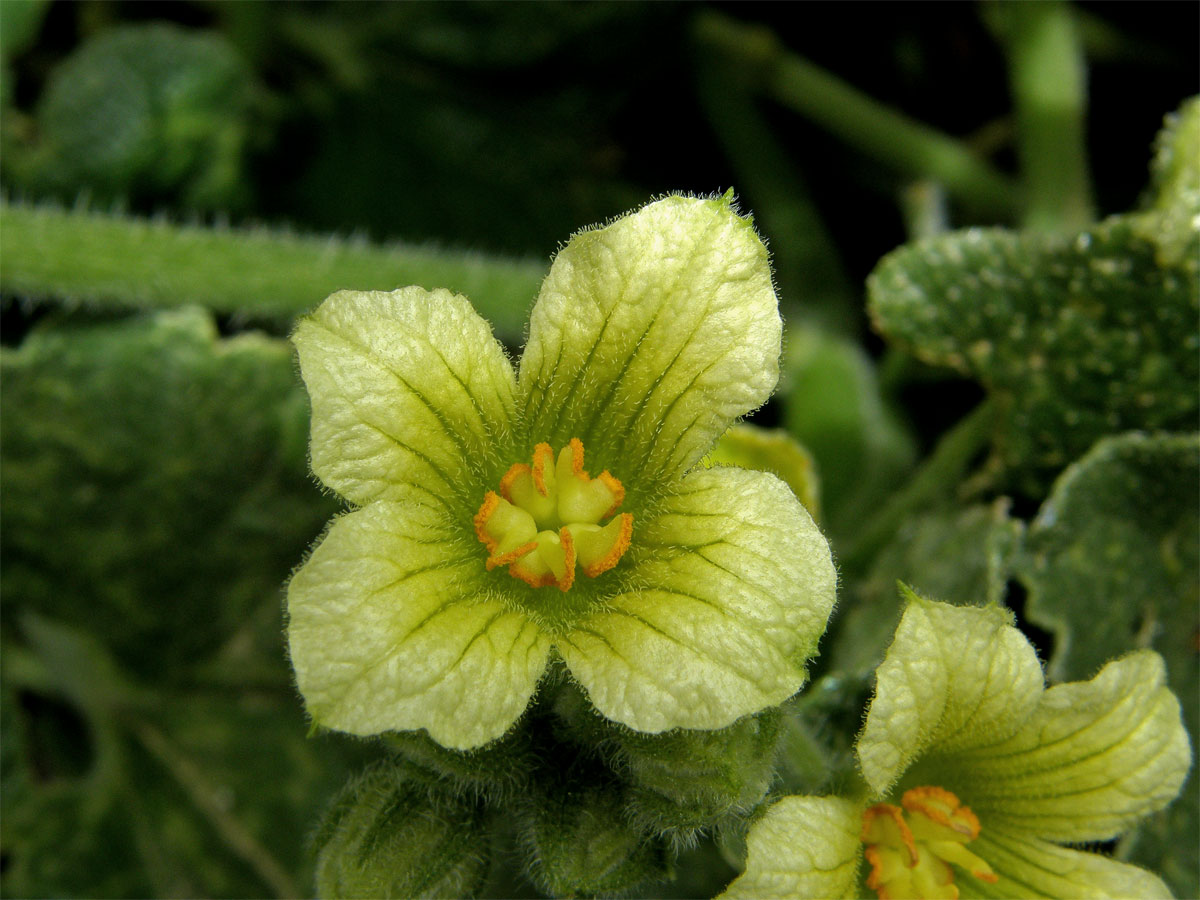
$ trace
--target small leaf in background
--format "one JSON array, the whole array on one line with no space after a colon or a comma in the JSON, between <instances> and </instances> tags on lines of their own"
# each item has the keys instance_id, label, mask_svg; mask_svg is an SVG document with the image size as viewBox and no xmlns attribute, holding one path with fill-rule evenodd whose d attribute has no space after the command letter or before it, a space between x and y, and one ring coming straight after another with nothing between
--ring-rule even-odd
<instances>
[{"instance_id":1,"label":"small leaf in background","mask_svg":"<svg viewBox=\"0 0 1200 900\"><path fill-rule=\"evenodd\" d=\"M815 519L820 520L820 484L811 454L785 431L758 428L747 424L734 424L720 439L706 460L708 464L731 465L770 472L783 480Z\"/></svg>"},{"instance_id":2,"label":"small leaf in background","mask_svg":"<svg viewBox=\"0 0 1200 900\"><path fill-rule=\"evenodd\" d=\"M266 605L278 627L282 581L336 506L317 492L306 471L307 406L287 343L252 333L221 341L208 315L193 309L91 326L46 329L30 334L19 348L0 351L5 405L1 425L5 487L0 503L0 528L5 557L0 579L7 610L32 609L90 630L133 672L171 679L185 678L186 668L214 650ZM282 654L278 629L274 651Z\"/></svg>"},{"instance_id":3,"label":"small leaf in background","mask_svg":"<svg viewBox=\"0 0 1200 900\"><path fill-rule=\"evenodd\" d=\"M6 61L14 54L28 47L36 35L48 5L48 0L6 0L0 7L0 56Z\"/></svg>"},{"instance_id":4,"label":"small leaf in background","mask_svg":"<svg viewBox=\"0 0 1200 900\"><path fill-rule=\"evenodd\" d=\"M892 541L877 555L869 572L844 590L842 615L824 649L832 671L862 675L871 672L883 658L903 609L903 598L897 595L896 582L904 582L924 596L935 596L955 605L976 606L1004 602L1007 581L1021 542L1022 523L1008 516L1008 500L1002 499L988 505L938 508L908 519Z\"/></svg>"},{"instance_id":5,"label":"small leaf in background","mask_svg":"<svg viewBox=\"0 0 1200 900\"><path fill-rule=\"evenodd\" d=\"M781 393L786 428L814 456L821 483L822 526L835 537L853 536L912 466L916 455L915 441L888 407L881 395L874 365L859 344L816 329L797 327L786 334Z\"/></svg>"},{"instance_id":6,"label":"small leaf in background","mask_svg":"<svg viewBox=\"0 0 1200 900\"><path fill-rule=\"evenodd\" d=\"M1152 213L1143 217L1146 227L1162 247L1164 258L1186 271L1194 283L1200 264L1200 240L1197 235L1196 219L1200 214L1200 98L1193 98L1184 104L1178 112L1167 116L1166 124L1157 141L1148 200Z\"/></svg>"},{"instance_id":7,"label":"small leaf in background","mask_svg":"<svg viewBox=\"0 0 1200 900\"><path fill-rule=\"evenodd\" d=\"M1197 670L1197 643L1200 639L1200 510L1200 437L1133 433L1106 439L1064 472L1027 532L1027 556L1019 575L1030 591L1026 613L1031 622L1055 632L1056 642L1048 673L1057 681L1091 676L1108 659L1136 647L1154 647L1167 662L1169 685L1179 696L1194 748L1198 745L1197 710L1200 699L1200 674ZM1162 870L1180 896L1195 896L1200 889L1197 879L1198 826L1196 805L1181 803L1145 825L1146 840L1137 839L1131 860Z\"/></svg>"},{"instance_id":8,"label":"small leaf in background","mask_svg":"<svg viewBox=\"0 0 1200 900\"><path fill-rule=\"evenodd\" d=\"M1026 474L1020 485L1039 495L1042 482L1106 433L1134 428L1180 428L1194 424L1197 412L1196 382L1200 379L1200 340L1195 331L1200 289L1183 266L1162 268L1158 246L1147 237L1136 215L1114 218L1073 238L974 229L907 246L884 258L869 280L871 311L878 329L928 362L946 365L977 377L996 396L1002 411L994 441L998 462Z\"/></svg>"},{"instance_id":9,"label":"small leaf in background","mask_svg":"<svg viewBox=\"0 0 1200 900\"><path fill-rule=\"evenodd\" d=\"M194 208L227 208L246 199L243 178L243 155L250 128L252 85L250 73L232 45L220 34L184 30L162 23L111 28L88 41L55 70L36 109L37 142L15 154L4 174L22 186L71 199L83 187L99 199L172 200Z\"/></svg>"},{"instance_id":10,"label":"small leaf in background","mask_svg":"<svg viewBox=\"0 0 1200 900\"><path fill-rule=\"evenodd\" d=\"M347 784L329 808L313 842L318 852L316 891L321 898L400 897L474 897L487 878L490 862L485 810L481 802L430 791L423 781L409 778L405 765L386 762L373 766Z\"/></svg>"}]
</instances>

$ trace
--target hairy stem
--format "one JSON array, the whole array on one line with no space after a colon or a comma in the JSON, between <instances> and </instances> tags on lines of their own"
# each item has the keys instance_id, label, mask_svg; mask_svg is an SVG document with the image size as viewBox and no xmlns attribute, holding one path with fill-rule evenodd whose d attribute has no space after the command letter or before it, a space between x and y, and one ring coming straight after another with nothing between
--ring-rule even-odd
<instances>
[{"instance_id":1,"label":"hairy stem","mask_svg":"<svg viewBox=\"0 0 1200 900\"><path fill-rule=\"evenodd\" d=\"M414 284L430 289L444 287L466 295L504 337L519 337L529 308L547 268L543 263L399 244L383 246L328 237L299 236L260 228L212 228L45 206L32 206L0 200L0 287L6 294L116 308L156 308L196 303L223 314L240 314L252 319L289 319L311 309L338 289L387 290Z\"/></svg>"}]
</instances>

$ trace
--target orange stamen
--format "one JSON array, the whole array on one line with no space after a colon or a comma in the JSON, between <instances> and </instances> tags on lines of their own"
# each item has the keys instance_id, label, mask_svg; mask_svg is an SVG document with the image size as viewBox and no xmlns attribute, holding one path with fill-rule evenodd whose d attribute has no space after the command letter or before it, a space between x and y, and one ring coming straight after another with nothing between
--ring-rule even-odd
<instances>
[{"instance_id":1,"label":"orange stamen","mask_svg":"<svg viewBox=\"0 0 1200 900\"><path fill-rule=\"evenodd\" d=\"M509 570L510 574L535 588L545 587L556 584L556 579L552 572L544 573L540 575L521 569L519 561L509 566Z\"/></svg>"},{"instance_id":2,"label":"orange stamen","mask_svg":"<svg viewBox=\"0 0 1200 900\"><path fill-rule=\"evenodd\" d=\"M572 470L572 474L587 480L589 476L583 469L584 457L584 449L581 441L577 438L572 438L567 446L571 450Z\"/></svg>"},{"instance_id":3,"label":"orange stamen","mask_svg":"<svg viewBox=\"0 0 1200 900\"><path fill-rule=\"evenodd\" d=\"M923 786L907 790L901 800L903 807L911 812L919 812L931 820L955 831L971 840L975 839L980 834L980 824L977 817L968 807L962 806L956 795L946 789L935 786Z\"/></svg>"},{"instance_id":4,"label":"orange stamen","mask_svg":"<svg viewBox=\"0 0 1200 900\"><path fill-rule=\"evenodd\" d=\"M545 480L545 472L547 464L553 464L553 451L548 443L539 443L534 447L532 474L536 490L544 497L549 495Z\"/></svg>"},{"instance_id":5,"label":"orange stamen","mask_svg":"<svg viewBox=\"0 0 1200 900\"><path fill-rule=\"evenodd\" d=\"M613 476L606 469L598 476L598 480L602 482L609 490L613 495L614 499L611 505L601 518L606 518L612 515L621 505L625 497L625 490L621 482Z\"/></svg>"},{"instance_id":6,"label":"orange stamen","mask_svg":"<svg viewBox=\"0 0 1200 900\"><path fill-rule=\"evenodd\" d=\"M513 500L511 493L512 486L516 479L522 474L530 472L530 466L524 463L514 463L500 480L499 487L499 494L511 503Z\"/></svg>"},{"instance_id":7,"label":"orange stamen","mask_svg":"<svg viewBox=\"0 0 1200 900\"><path fill-rule=\"evenodd\" d=\"M557 583L560 590L565 592L569 590L574 581L576 561L576 554L573 537L567 528L563 526L559 533L561 543L564 553L564 559L565 569L563 577Z\"/></svg>"},{"instance_id":8,"label":"orange stamen","mask_svg":"<svg viewBox=\"0 0 1200 900\"><path fill-rule=\"evenodd\" d=\"M875 817L886 816L892 819L898 828L902 840L908 852L910 860L909 867L915 866L918 861L918 852L912 833L899 808L890 804L877 804L864 811L862 832L859 839L866 843L874 843L869 836L871 826Z\"/></svg>"},{"instance_id":9,"label":"orange stamen","mask_svg":"<svg viewBox=\"0 0 1200 900\"><path fill-rule=\"evenodd\" d=\"M494 492L488 491L480 508L473 520L477 536L486 546L489 554L493 553L498 543L497 539L493 538L486 530L487 523L499 504L500 497Z\"/></svg>"},{"instance_id":10,"label":"orange stamen","mask_svg":"<svg viewBox=\"0 0 1200 900\"><path fill-rule=\"evenodd\" d=\"M614 567L629 546L632 534L633 516L629 513L623 513L621 517L621 527L617 539L606 555L590 565L583 567L585 574L590 577L594 577Z\"/></svg>"},{"instance_id":11,"label":"orange stamen","mask_svg":"<svg viewBox=\"0 0 1200 900\"><path fill-rule=\"evenodd\" d=\"M536 541L532 541L498 556L489 556L485 564L487 570L491 570L500 566L512 564L538 547Z\"/></svg>"},{"instance_id":12,"label":"orange stamen","mask_svg":"<svg viewBox=\"0 0 1200 900\"><path fill-rule=\"evenodd\" d=\"M864 856L872 868L866 880L866 887L876 891L881 900L887 900L886 885L881 879L882 865L877 846L869 845L865 848Z\"/></svg>"}]
</instances>

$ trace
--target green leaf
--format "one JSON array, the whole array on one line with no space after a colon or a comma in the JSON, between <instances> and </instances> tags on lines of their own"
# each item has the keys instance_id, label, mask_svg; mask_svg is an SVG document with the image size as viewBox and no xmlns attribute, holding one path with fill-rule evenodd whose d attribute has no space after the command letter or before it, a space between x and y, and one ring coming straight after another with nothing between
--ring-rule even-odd
<instances>
[{"instance_id":1,"label":"green leaf","mask_svg":"<svg viewBox=\"0 0 1200 900\"><path fill-rule=\"evenodd\" d=\"M623 583L627 587L559 640L557 649L600 713L639 731L656 732L679 728L723 728L742 716L782 702L803 685L806 663L814 654L834 600L837 579L826 542L790 490L773 475L736 468L715 468L690 472L635 534Z\"/></svg>"},{"instance_id":2,"label":"green leaf","mask_svg":"<svg viewBox=\"0 0 1200 900\"><path fill-rule=\"evenodd\" d=\"M879 329L926 361L946 365L977 377L997 399L1001 411L993 441L996 462L1017 470L1025 487L1039 495L1043 481L1106 434L1131 428L1192 428L1199 408L1195 386L1200 377L1200 337L1196 330L1200 288L1187 254L1171 257L1158 242L1163 233L1157 213L1115 217L1073 238L974 229L903 247L882 260L869 280L871 312ZM1200 231L1192 218L1189 241L1200 250Z\"/></svg>"},{"instance_id":3,"label":"green leaf","mask_svg":"<svg viewBox=\"0 0 1200 900\"><path fill-rule=\"evenodd\" d=\"M770 472L785 482L816 521L820 518L819 504L820 485L811 454L785 431L769 430L746 424L734 424L720 439L705 461L710 464L729 465Z\"/></svg>"},{"instance_id":4,"label":"green leaf","mask_svg":"<svg viewBox=\"0 0 1200 900\"><path fill-rule=\"evenodd\" d=\"M1157 137L1151 173L1150 207L1165 211L1173 208L1196 209L1200 204L1200 98L1194 97L1184 103L1178 111L1167 116L1164 128Z\"/></svg>"},{"instance_id":5,"label":"green leaf","mask_svg":"<svg viewBox=\"0 0 1200 900\"><path fill-rule=\"evenodd\" d=\"M242 157L249 130L252 84L249 70L232 45L216 32L185 31L164 23L109 28L90 39L55 70L38 105L39 142L26 183L70 196L84 185L101 198L178 196L188 206L227 207L242 198Z\"/></svg>"},{"instance_id":6,"label":"green leaf","mask_svg":"<svg viewBox=\"0 0 1200 900\"><path fill-rule=\"evenodd\" d=\"M1193 746L1200 746L1197 709L1200 704L1200 675L1196 671L1195 640L1200 631L1200 519L1195 500L1200 491L1200 440L1195 436L1146 435L1134 433L1104 440L1062 475L1027 533L1027 560L1020 575L1029 590L1028 619L1055 634L1055 650L1048 669L1058 679L1083 677L1095 671L1104 660L1135 646L1151 646L1165 657L1171 686L1179 695ZM1177 872L1171 886L1184 897L1197 892L1200 865L1196 865L1200 826L1195 805L1180 804L1147 826L1150 832L1132 859Z\"/></svg>"},{"instance_id":7,"label":"green leaf","mask_svg":"<svg viewBox=\"0 0 1200 900\"><path fill-rule=\"evenodd\" d=\"M514 418L513 373L503 349L466 299L443 290L431 292L413 286L388 293L342 291L331 296L311 315L300 320L293 336L312 403L312 468L325 484L358 505L374 499L392 500L418 489L424 500L459 515L470 534L470 521L485 494L512 461L503 451L511 449Z\"/></svg>"},{"instance_id":8,"label":"green leaf","mask_svg":"<svg viewBox=\"0 0 1200 900\"><path fill-rule=\"evenodd\" d=\"M334 506L315 491L305 470L306 403L287 343L252 333L222 341L206 313L184 310L105 324L36 330L17 348L0 350L5 412L0 421L5 486L0 501L0 536L5 556L0 578L7 612L32 608L97 634L132 671L169 680L183 678L186 668L211 653L263 605L278 606L279 585Z\"/></svg>"},{"instance_id":9,"label":"green leaf","mask_svg":"<svg viewBox=\"0 0 1200 900\"><path fill-rule=\"evenodd\" d=\"M488 874L490 842L487 831L486 812L481 802L431 792L421 779L412 779L404 766L386 762L370 768L347 784L328 810L313 842L318 849L316 884L318 897L335 898L387 897L467 897L477 895Z\"/></svg>"},{"instance_id":10,"label":"green leaf","mask_svg":"<svg viewBox=\"0 0 1200 900\"><path fill-rule=\"evenodd\" d=\"M24 776L14 783L5 772L4 816L0 826L6 862L3 879L4 896L296 896L310 867L304 845L309 821L360 750L342 742L306 740L292 692L240 686L236 693L199 682L183 692L135 682L88 632L56 622L27 615L19 629L31 642L27 648L7 642L4 649L4 705L16 691L20 707L5 713L6 768L15 761Z\"/></svg>"},{"instance_id":11,"label":"green leaf","mask_svg":"<svg viewBox=\"0 0 1200 900\"><path fill-rule=\"evenodd\" d=\"M997 607L962 608L925 600L905 588L908 604L886 656L877 673L877 686L856 748L864 778L877 796L883 796L915 761L931 751L944 755L1002 741L1017 731L1037 705L1043 693L1042 670L1032 645L1011 623L1011 614Z\"/></svg>"},{"instance_id":12,"label":"green leaf","mask_svg":"<svg viewBox=\"0 0 1200 900\"><path fill-rule=\"evenodd\" d=\"M898 481L912 468L916 454L915 442L882 398L874 365L858 344L812 328L791 327L787 334L781 397L786 428L814 455L820 479L824 520L835 535L857 536L862 522L870 521L884 498L893 492Z\"/></svg>"},{"instance_id":13,"label":"green leaf","mask_svg":"<svg viewBox=\"0 0 1200 900\"><path fill-rule=\"evenodd\" d=\"M7 65L12 56L28 47L36 36L48 5L48 0L12 0L0 5L0 54L3 58L3 64Z\"/></svg>"},{"instance_id":14,"label":"green leaf","mask_svg":"<svg viewBox=\"0 0 1200 900\"><path fill-rule=\"evenodd\" d=\"M904 606L896 591L897 580L909 585L917 592L961 607L1003 603L1009 578L1021 545L1022 523L1008 516L1009 501L1002 499L990 505L943 507L906 519L894 539L878 553L869 572L846 589L853 601L844 603L825 652L832 671L868 674L880 663Z\"/></svg>"},{"instance_id":15,"label":"green leaf","mask_svg":"<svg viewBox=\"0 0 1200 900\"><path fill-rule=\"evenodd\" d=\"M1107 659L1134 646L1153 646L1167 658L1172 683L1180 693L1186 709L1195 709L1194 639L1200 624L1197 611L1200 521L1195 499L1200 490L1200 437L1132 433L1100 441L1088 454L1064 472L1027 532L1027 558L1020 575L1030 591L1027 612L1031 621L1054 632L1056 641L1048 672L1056 679L1076 678L1092 673Z\"/></svg>"},{"instance_id":16,"label":"green leaf","mask_svg":"<svg viewBox=\"0 0 1200 900\"><path fill-rule=\"evenodd\" d=\"M577 233L556 257L533 310L518 377L523 409L532 435L559 448L575 437L581 438L593 466L609 469L625 486L634 505L655 494L697 462L734 420L764 403L778 380L781 326L766 251L749 220L737 216L727 199L701 200L672 195L606 226Z\"/></svg>"},{"instance_id":17,"label":"green leaf","mask_svg":"<svg viewBox=\"0 0 1200 900\"><path fill-rule=\"evenodd\" d=\"M1194 97L1184 103L1178 112L1167 117L1164 129L1158 136L1148 199L1152 211L1140 219L1144 230L1159 245L1164 264L1183 270L1193 284L1200 276L1200 151L1200 98Z\"/></svg>"},{"instance_id":18,"label":"green leaf","mask_svg":"<svg viewBox=\"0 0 1200 900\"><path fill-rule=\"evenodd\" d=\"M753 824L747 841L748 851L746 870L720 897L724 900L768 900L779 897L816 898L849 898L858 895L857 871L863 854L859 836L862 829L862 807L848 800L832 797L785 797L769 809L764 817Z\"/></svg>"},{"instance_id":19,"label":"green leaf","mask_svg":"<svg viewBox=\"0 0 1200 900\"><path fill-rule=\"evenodd\" d=\"M316 723L360 735L424 728L443 746L461 750L477 747L502 736L524 712L547 662L551 643L535 623L485 591L482 553L477 541L461 541L459 523L448 519L442 509L427 505L427 494L412 488L396 494L339 518L291 582L288 591L288 637L297 684Z\"/></svg>"}]
</instances>

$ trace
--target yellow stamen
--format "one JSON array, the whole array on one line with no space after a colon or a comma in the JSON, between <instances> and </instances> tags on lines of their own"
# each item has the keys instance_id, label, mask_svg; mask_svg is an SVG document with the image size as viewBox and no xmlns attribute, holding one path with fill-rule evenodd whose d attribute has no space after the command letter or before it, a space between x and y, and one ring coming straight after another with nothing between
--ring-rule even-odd
<instances>
[{"instance_id":1,"label":"yellow stamen","mask_svg":"<svg viewBox=\"0 0 1200 900\"><path fill-rule=\"evenodd\" d=\"M937 786L923 786L906 791L901 800L901 808L891 804L877 804L864 811L861 839L866 845L864 855L871 867L866 884L882 898L936 898L940 900L956 900L959 895L952 866L963 870L978 880L994 883L998 877L987 863L964 846L980 834L981 828L978 817L951 792Z\"/></svg>"},{"instance_id":2,"label":"yellow stamen","mask_svg":"<svg viewBox=\"0 0 1200 900\"><path fill-rule=\"evenodd\" d=\"M474 519L476 535L488 550L487 569L507 565L511 575L535 587L555 585L565 592L574 584L577 562L585 575L593 578L615 567L630 545L633 527L633 514L623 513L602 524L624 502L625 490L621 482L606 470L593 479L584 468L584 446L578 438L573 438L556 457L549 443L537 443L532 454L532 464L514 463L499 481L498 492L488 491Z\"/></svg>"}]
</instances>

